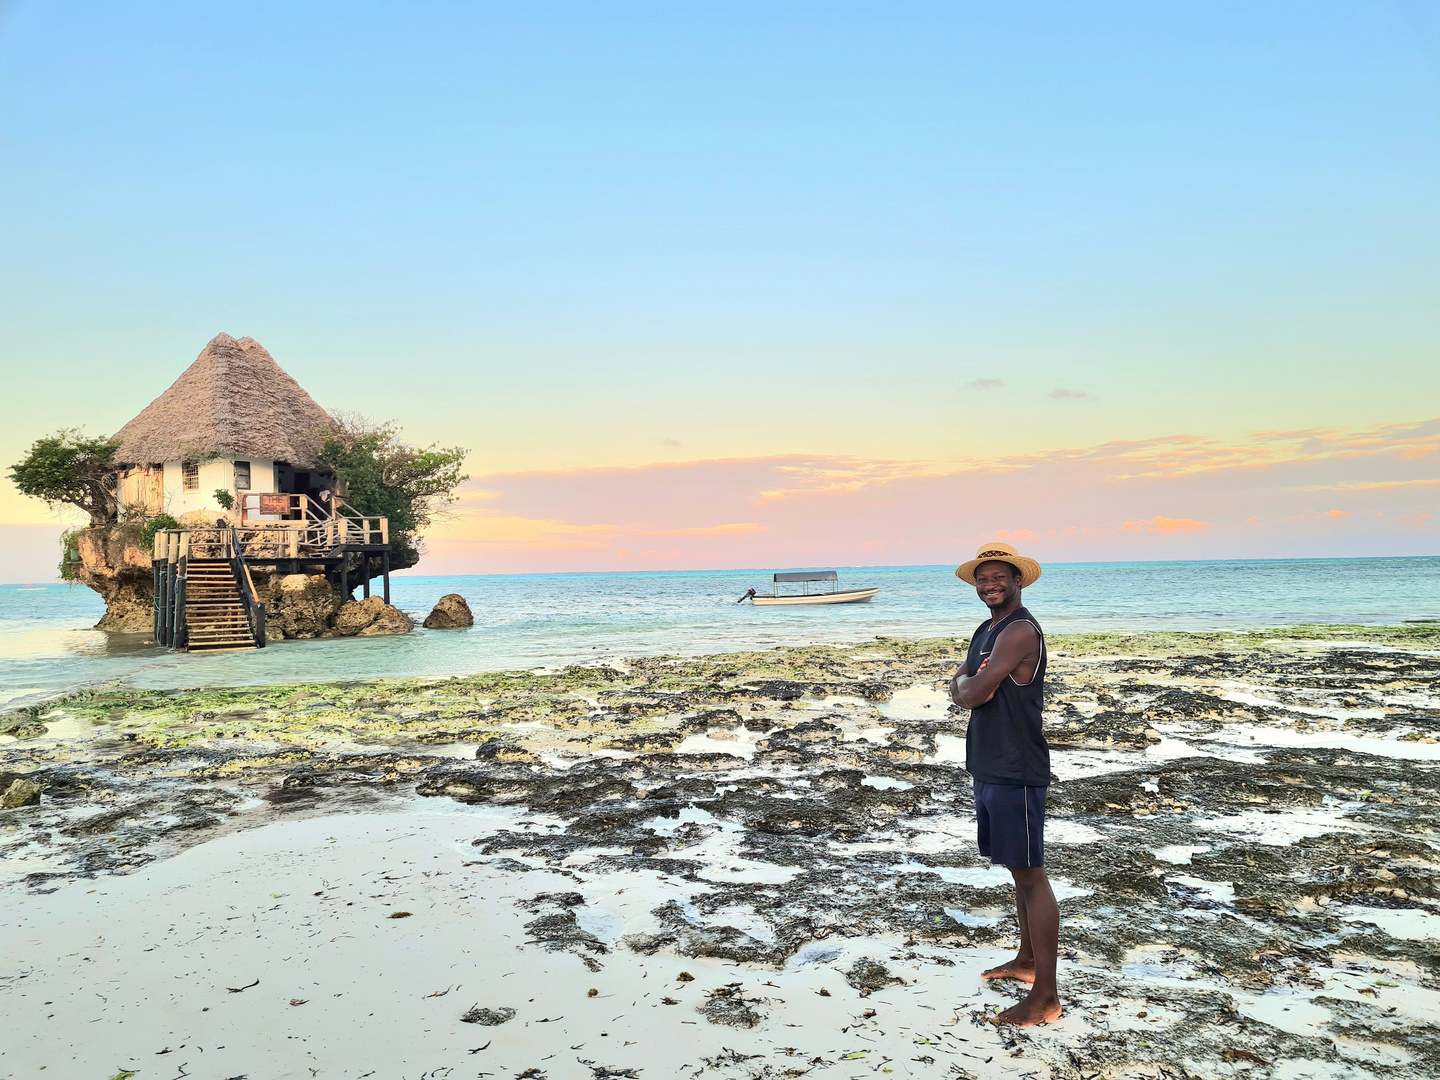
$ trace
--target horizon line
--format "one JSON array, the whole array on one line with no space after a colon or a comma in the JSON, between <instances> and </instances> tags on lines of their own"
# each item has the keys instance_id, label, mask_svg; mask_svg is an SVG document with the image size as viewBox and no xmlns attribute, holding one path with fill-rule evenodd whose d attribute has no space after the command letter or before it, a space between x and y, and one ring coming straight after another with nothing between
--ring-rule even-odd
<instances>
[{"instance_id":1,"label":"horizon line","mask_svg":"<svg viewBox=\"0 0 1440 1080\"><path fill-rule=\"evenodd\" d=\"M652 575L770 573L819 569L854 570L954 569L951 563L920 563L916 564L839 564L806 566L796 565L779 571L772 567L696 568L678 569L550 571L504 572L457 574L418 574L408 571L392 571L392 578L423 579L492 577L496 578L622 575ZM1041 568L1142 565L1239 564L1404 561L1440 559L1440 553L1424 555L1334 556L1202 559L1156 559L1100 560L1043 563ZM0 588L41 588L57 585L86 588L81 582L69 582L57 578L20 582L0 582Z\"/></svg>"}]
</instances>

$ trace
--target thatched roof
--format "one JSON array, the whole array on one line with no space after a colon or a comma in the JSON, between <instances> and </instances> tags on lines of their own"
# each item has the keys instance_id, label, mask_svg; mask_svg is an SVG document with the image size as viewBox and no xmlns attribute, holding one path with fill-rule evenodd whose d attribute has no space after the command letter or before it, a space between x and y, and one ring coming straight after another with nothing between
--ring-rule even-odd
<instances>
[{"instance_id":1,"label":"thatched roof","mask_svg":"<svg viewBox=\"0 0 1440 1080\"><path fill-rule=\"evenodd\" d=\"M317 468L323 433L336 427L333 420L276 362L258 342L248 337L237 340L224 333L217 335L171 386L114 436L121 444L116 460L134 465L199 458L216 453L228 458L284 460L299 468Z\"/></svg>"}]
</instances>

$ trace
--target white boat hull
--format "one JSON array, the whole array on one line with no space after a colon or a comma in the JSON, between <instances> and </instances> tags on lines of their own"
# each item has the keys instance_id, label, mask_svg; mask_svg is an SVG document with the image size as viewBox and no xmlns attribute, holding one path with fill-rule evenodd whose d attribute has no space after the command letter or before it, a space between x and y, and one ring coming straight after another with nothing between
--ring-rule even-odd
<instances>
[{"instance_id":1,"label":"white boat hull","mask_svg":"<svg viewBox=\"0 0 1440 1080\"><path fill-rule=\"evenodd\" d=\"M756 595L750 599L757 606L780 606L821 605L866 602L879 592L879 588L868 588L824 593L771 596Z\"/></svg>"}]
</instances>

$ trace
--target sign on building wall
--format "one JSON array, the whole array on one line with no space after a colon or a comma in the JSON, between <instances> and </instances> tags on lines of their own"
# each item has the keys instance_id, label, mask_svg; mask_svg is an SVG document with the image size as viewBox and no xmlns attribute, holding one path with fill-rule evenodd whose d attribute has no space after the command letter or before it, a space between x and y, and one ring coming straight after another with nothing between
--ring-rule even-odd
<instances>
[{"instance_id":1,"label":"sign on building wall","mask_svg":"<svg viewBox=\"0 0 1440 1080\"><path fill-rule=\"evenodd\" d=\"M290 509L290 496L286 494L259 494L259 514L282 516L286 515Z\"/></svg>"}]
</instances>

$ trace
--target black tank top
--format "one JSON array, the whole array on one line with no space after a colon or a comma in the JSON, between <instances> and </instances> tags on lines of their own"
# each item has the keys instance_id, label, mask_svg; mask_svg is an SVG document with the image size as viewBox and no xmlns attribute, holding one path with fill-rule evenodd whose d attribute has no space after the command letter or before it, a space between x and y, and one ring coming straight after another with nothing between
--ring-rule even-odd
<instances>
[{"instance_id":1,"label":"black tank top","mask_svg":"<svg viewBox=\"0 0 1440 1080\"><path fill-rule=\"evenodd\" d=\"M1049 753L1042 726L1043 684L1047 661L1043 630L1023 605L993 628L989 620L981 624L972 637L966 663L966 674L974 676L1005 628L1018 621L1031 622L1040 636L1040 654L1033 676L1027 684L1021 685L1008 675L990 701L972 710L966 738L966 767L974 779L985 783L1043 787L1051 784Z\"/></svg>"}]
</instances>

